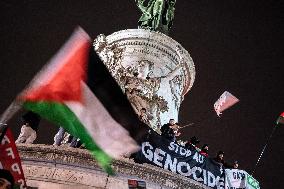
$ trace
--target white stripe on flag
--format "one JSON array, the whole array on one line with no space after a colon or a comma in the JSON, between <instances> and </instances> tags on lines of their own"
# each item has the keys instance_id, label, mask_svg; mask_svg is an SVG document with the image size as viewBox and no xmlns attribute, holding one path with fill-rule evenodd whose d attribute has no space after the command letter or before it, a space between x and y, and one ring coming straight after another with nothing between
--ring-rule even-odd
<instances>
[{"instance_id":1,"label":"white stripe on flag","mask_svg":"<svg viewBox=\"0 0 284 189\"><path fill-rule=\"evenodd\" d=\"M83 103L75 102L65 102L65 103L77 117L82 124L86 129L97 145L104 151L109 155L114 158L118 158L125 154L132 153L139 150L139 147L133 139L129 135L128 131L124 129L121 125L114 120L96 96L92 92L85 83L82 82Z\"/></svg>"}]
</instances>

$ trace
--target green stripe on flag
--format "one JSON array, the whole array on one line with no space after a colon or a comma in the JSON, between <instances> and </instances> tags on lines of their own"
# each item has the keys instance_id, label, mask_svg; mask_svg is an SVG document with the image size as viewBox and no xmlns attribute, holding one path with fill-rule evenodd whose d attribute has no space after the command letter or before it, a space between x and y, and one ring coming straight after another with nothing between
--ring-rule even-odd
<instances>
[{"instance_id":1,"label":"green stripe on flag","mask_svg":"<svg viewBox=\"0 0 284 189\"><path fill-rule=\"evenodd\" d=\"M252 177L251 175L247 174L247 188L250 189L260 189L259 182Z\"/></svg>"},{"instance_id":2,"label":"green stripe on flag","mask_svg":"<svg viewBox=\"0 0 284 189\"><path fill-rule=\"evenodd\" d=\"M101 167L109 174L113 174L111 166L112 158L96 145L96 144L85 128L77 118L76 116L66 105L54 102L38 101L40 102L30 102L28 101L23 104L25 108L38 114L42 117L57 125L62 126L67 132L76 137L80 139L84 144L87 149L91 151L91 153L96 159Z\"/></svg>"}]
</instances>

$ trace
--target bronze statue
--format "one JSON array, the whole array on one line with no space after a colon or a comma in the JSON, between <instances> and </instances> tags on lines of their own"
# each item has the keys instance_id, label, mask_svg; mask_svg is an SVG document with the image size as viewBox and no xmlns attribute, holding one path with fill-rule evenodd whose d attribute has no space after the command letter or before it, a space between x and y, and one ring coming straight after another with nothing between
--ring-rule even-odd
<instances>
[{"instance_id":1,"label":"bronze statue","mask_svg":"<svg viewBox=\"0 0 284 189\"><path fill-rule=\"evenodd\" d=\"M169 31L171 28L173 23L175 6L176 0L148 0L148 2L146 6L144 5L146 1L147 0L135 0L138 6L142 13L142 14L138 22L139 28L149 29L155 31L159 31L167 35L168 35Z\"/></svg>"}]
</instances>

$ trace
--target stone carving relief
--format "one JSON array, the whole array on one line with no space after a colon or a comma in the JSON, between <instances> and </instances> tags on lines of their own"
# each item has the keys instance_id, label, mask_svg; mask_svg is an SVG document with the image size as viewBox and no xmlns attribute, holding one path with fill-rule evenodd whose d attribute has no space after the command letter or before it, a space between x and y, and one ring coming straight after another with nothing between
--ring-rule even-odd
<instances>
[{"instance_id":1,"label":"stone carving relief","mask_svg":"<svg viewBox=\"0 0 284 189\"><path fill-rule=\"evenodd\" d=\"M114 43L111 45L107 43L106 37L104 34L100 34L94 41L93 45L95 50L103 61L109 70L111 70L111 73L113 76L117 76L117 73L121 67L122 52L123 53L125 49L126 48L119 48L116 43ZM117 79L116 77L114 78Z\"/></svg>"},{"instance_id":2,"label":"stone carving relief","mask_svg":"<svg viewBox=\"0 0 284 189\"><path fill-rule=\"evenodd\" d=\"M179 108L183 99L182 91L183 89L182 83L184 82L184 77L183 79L182 75L176 75L174 78L169 81L170 86L171 90L172 98L173 101L177 110L179 111ZM179 47L177 50L177 51L179 58L180 65L184 65L185 63L185 61L183 57L182 56L183 53ZM183 66L182 68L184 68Z\"/></svg>"},{"instance_id":3,"label":"stone carving relief","mask_svg":"<svg viewBox=\"0 0 284 189\"><path fill-rule=\"evenodd\" d=\"M173 79L169 81L170 83L171 90L172 96L173 102L174 100L175 107L179 110L180 105L183 99L181 98L180 98L182 90L181 91L182 87L181 85L182 81L182 77L179 75L178 75L173 78Z\"/></svg>"},{"instance_id":4,"label":"stone carving relief","mask_svg":"<svg viewBox=\"0 0 284 189\"><path fill-rule=\"evenodd\" d=\"M163 97L158 95L157 93L165 79L168 80L181 68L178 67L172 72L165 76L159 77L151 77L153 72L153 68L154 64L147 60L141 60L138 64L138 66L134 67L134 71L132 75L127 75L123 76L123 74L119 79L120 83L126 94L132 104L134 109L138 115L141 115L141 111L144 107L149 115L148 118L148 122L153 129L159 128L161 124L160 117L160 112L164 112L168 111L169 107L168 108L168 103Z\"/></svg>"}]
</instances>

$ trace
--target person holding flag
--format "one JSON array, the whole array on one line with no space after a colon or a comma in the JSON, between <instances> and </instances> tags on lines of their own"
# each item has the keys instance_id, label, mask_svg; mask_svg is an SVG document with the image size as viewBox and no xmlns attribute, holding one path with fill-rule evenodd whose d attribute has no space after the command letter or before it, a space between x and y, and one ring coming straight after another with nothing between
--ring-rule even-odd
<instances>
[{"instance_id":1,"label":"person holding flag","mask_svg":"<svg viewBox=\"0 0 284 189\"><path fill-rule=\"evenodd\" d=\"M174 119L170 119L168 123L163 125L161 128L161 135L169 140L174 141L176 141L176 137L180 136L182 134L179 132L179 128L177 124Z\"/></svg>"}]
</instances>

